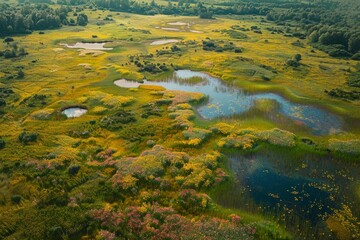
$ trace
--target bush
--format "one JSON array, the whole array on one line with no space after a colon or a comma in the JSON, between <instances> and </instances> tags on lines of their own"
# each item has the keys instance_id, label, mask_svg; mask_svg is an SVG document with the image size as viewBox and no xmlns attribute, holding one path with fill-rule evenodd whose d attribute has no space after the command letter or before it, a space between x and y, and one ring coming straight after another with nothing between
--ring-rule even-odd
<instances>
[{"instance_id":1,"label":"bush","mask_svg":"<svg viewBox=\"0 0 360 240\"><path fill-rule=\"evenodd\" d=\"M332 57L338 57L340 58L344 57L346 58L351 57L351 54L345 50L341 49L337 49L333 50L327 53Z\"/></svg>"},{"instance_id":2,"label":"bush","mask_svg":"<svg viewBox=\"0 0 360 240\"><path fill-rule=\"evenodd\" d=\"M11 37L6 37L4 40L5 43L13 42L15 40Z\"/></svg>"},{"instance_id":3,"label":"bush","mask_svg":"<svg viewBox=\"0 0 360 240\"><path fill-rule=\"evenodd\" d=\"M25 75L23 71L20 69L17 74L17 78L20 79L24 78Z\"/></svg>"},{"instance_id":4,"label":"bush","mask_svg":"<svg viewBox=\"0 0 360 240\"><path fill-rule=\"evenodd\" d=\"M209 208L210 200L210 198L205 194L197 193L195 190L191 189L186 189L181 191L177 200L177 202L179 206L181 211L190 212L188 213L194 214L198 214L205 211L205 210Z\"/></svg>"},{"instance_id":5,"label":"bush","mask_svg":"<svg viewBox=\"0 0 360 240\"><path fill-rule=\"evenodd\" d=\"M350 75L347 81L347 84L352 87L360 87L360 71L356 72L355 72L351 74Z\"/></svg>"},{"instance_id":6,"label":"bush","mask_svg":"<svg viewBox=\"0 0 360 240\"><path fill-rule=\"evenodd\" d=\"M298 61L302 60L302 58L301 54L296 54L294 57L295 61L300 62Z\"/></svg>"},{"instance_id":7,"label":"bush","mask_svg":"<svg viewBox=\"0 0 360 240\"><path fill-rule=\"evenodd\" d=\"M6 59L7 57L7 59L16 57L16 54L14 50L5 50L4 54L3 54Z\"/></svg>"},{"instance_id":8,"label":"bush","mask_svg":"<svg viewBox=\"0 0 360 240\"><path fill-rule=\"evenodd\" d=\"M286 65L288 66L295 67L299 67L300 65L301 64L297 61L292 59L288 59L290 60L287 60Z\"/></svg>"},{"instance_id":9,"label":"bush","mask_svg":"<svg viewBox=\"0 0 360 240\"><path fill-rule=\"evenodd\" d=\"M6 144L4 140L1 138L0 139L0 149L3 149L4 148Z\"/></svg>"},{"instance_id":10,"label":"bush","mask_svg":"<svg viewBox=\"0 0 360 240\"><path fill-rule=\"evenodd\" d=\"M76 175L79 171L81 167L78 165L73 165L68 168L68 173L71 175Z\"/></svg>"},{"instance_id":11,"label":"bush","mask_svg":"<svg viewBox=\"0 0 360 240\"><path fill-rule=\"evenodd\" d=\"M11 198L11 202L14 204L19 204L21 201L21 196L19 195L12 195Z\"/></svg>"},{"instance_id":12,"label":"bush","mask_svg":"<svg viewBox=\"0 0 360 240\"><path fill-rule=\"evenodd\" d=\"M49 239L54 240L59 240L63 239L63 231L61 227L59 226L54 227L50 228L50 229L48 233Z\"/></svg>"},{"instance_id":13,"label":"bush","mask_svg":"<svg viewBox=\"0 0 360 240\"><path fill-rule=\"evenodd\" d=\"M355 54L350 58L353 60L360 60L360 52Z\"/></svg>"},{"instance_id":14,"label":"bush","mask_svg":"<svg viewBox=\"0 0 360 240\"><path fill-rule=\"evenodd\" d=\"M104 117L100 121L100 126L107 129L112 130L122 129L122 125L125 124L131 123L132 122L136 122L136 118L135 118L134 114L128 111L122 110L117 110L113 115Z\"/></svg>"},{"instance_id":15,"label":"bush","mask_svg":"<svg viewBox=\"0 0 360 240\"><path fill-rule=\"evenodd\" d=\"M36 142L38 138L38 134L36 133L28 133L25 131L23 132L19 135L18 140L22 143L26 145L32 142Z\"/></svg>"},{"instance_id":16,"label":"bush","mask_svg":"<svg viewBox=\"0 0 360 240\"><path fill-rule=\"evenodd\" d=\"M4 99L0 98L0 107L6 106L6 101Z\"/></svg>"},{"instance_id":17,"label":"bush","mask_svg":"<svg viewBox=\"0 0 360 240\"><path fill-rule=\"evenodd\" d=\"M235 48L234 52L237 53L242 53L242 50L239 48Z\"/></svg>"},{"instance_id":18,"label":"bush","mask_svg":"<svg viewBox=\"0 0 360 240\"><path fill-rule=\"evenodd\" d=\"M348 100L356 100L360 99L360 91L347 91L337 88L331 90L330 91L326 90L325 89L325 93L332 97L340 98Z\"/></svg>"}]
</instances>

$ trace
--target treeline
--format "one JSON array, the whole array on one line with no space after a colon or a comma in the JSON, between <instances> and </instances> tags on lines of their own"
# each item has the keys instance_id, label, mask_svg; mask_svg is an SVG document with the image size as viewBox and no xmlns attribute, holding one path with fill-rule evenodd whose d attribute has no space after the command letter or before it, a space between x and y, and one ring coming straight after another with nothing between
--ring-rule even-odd
<instances>
[{"instance_id":1,"label":"treeline","mask_svg":"<svg viewBox=\"0 0 360 240\"><path fill-rule=\"evenodd\" d=\"M274 21L281 25L290 25L300 27L311 43L315 46L334 57L351 57L354 59L360 60L360 56L359 52L360 48L360 25L358 24L360 21L360 2L353 0L347 1L328 1L318 2L298 8L282 9L274 8L266 14L266 20Z\"/></svg>"},{"instance_id":2,"label":"treeline","mask_svg":"<svg viewBox=\"0 0 360 240\"><path fill-rule=\"evenodd\" d=\"M72 12L72 8L67 6L61 6L60 8L54 9L50 7L46 4L31 4L27 3L18 5L11 5L3 3L4 4L0 4L0 35L4 36L14 34L23 34L30 33L35 30L55 29L60 27L63 25L86 25L88 21L87 15L83 14L75 14L75 19L68 18L68 14Z\"/></svg>"},{"instance_id":3,"label":"treeline","mask_svg":"<svg viewBox=\"0 0 360 240\"><path fill-rule=\"evenodd\" d=\"M147 15L163 14L168 15L200 16L202 18L212 18L214 14L219 15L226 15L230 14L239 15L252 14L265 16L270 9L250 3L242 4L234 4L227 6L212 6L206 5L196 0L181 0L174 3L174 2L169 1L167 5L160 5L155 2L157 1L145 2L125 0L96 0L88 4L91 8L108 9L114 11L126 12ZM84 0L61 0L57 3L72 5L79 5L84 4Z\"/></svg>"}]
</instances>

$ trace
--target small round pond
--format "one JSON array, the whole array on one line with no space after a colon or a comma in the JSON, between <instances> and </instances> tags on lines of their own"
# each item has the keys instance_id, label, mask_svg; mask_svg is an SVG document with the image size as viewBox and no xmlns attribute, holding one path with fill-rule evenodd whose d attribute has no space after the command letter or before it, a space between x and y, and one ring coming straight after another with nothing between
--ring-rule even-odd
<instances>
[{"instance_id":1,"label":"small round pond","mask_svg":"<svg viewBox=\"0 0 360 240\"><path fill-rule=\"evenodd\" d=\"M120 87L137 87L142 84L158 85L170 90L179 90L191 92L199 92L208 96L208 101L196 107L198 112L204 119L212 119L222 117L228 117L236 115L245 117L256 108L260 100L267 100L276 104L265 117L276 123L284 124L284 128L290 121L294 125L310 129L313 134L318 135L324 135L336 133L341 131L344 123L342 118L325 110L315 106L293 102L285 98L278 94L269 92L263 93L251 93L244 90L227 84L223 81L217 78L211 76L205 73L188 70L177 70L172 76L165 80L161 81L154 81L150 82L144 80L144 83L133 82L123 79L119 81L115 81L115 84ZM255 117L264 117L264 113L262 115L255 113Z\"/></svg>"},{"instance_id":2,"label":"small round pond","mask_svg":"<svg viewBox=\"0 0 360 240\"><path fill-rule=\"evenodd\" d=\"M69 118L74 118L79 117L83 115L87 112L87 109L78 107L69 107L71 108L67 108L62 111L62 114L64 114Z\"/></svg>"}]
</instances>

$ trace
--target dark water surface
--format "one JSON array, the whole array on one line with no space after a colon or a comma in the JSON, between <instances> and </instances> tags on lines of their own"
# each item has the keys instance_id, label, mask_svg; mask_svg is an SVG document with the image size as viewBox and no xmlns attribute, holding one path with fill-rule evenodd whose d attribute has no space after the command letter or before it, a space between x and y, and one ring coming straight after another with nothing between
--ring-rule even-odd
<instances>
[{"instance_id":1,"label":"dark water surface","mask_svg":"<svg viewBox=\"0 0 360 240\"><path fill-rule=\"evenodd\" d=\"M267 214L284 223L291 228L311 234L318 234L328 232L325 221L338 209L342 209L343 205L349 206L354 216L360 217L360 200L356 193L356 186L359 182L360 166L354 162L342 161L335 159L331 156L320 156L312 154L304 154L294 157L290 150L278 151L269 150L246 154L235 153L228 154L228 166L234 173L235 181L214 196L214 200L224 207L231 208L236 208L252 212Z\"/></svg>"}]
</instances>

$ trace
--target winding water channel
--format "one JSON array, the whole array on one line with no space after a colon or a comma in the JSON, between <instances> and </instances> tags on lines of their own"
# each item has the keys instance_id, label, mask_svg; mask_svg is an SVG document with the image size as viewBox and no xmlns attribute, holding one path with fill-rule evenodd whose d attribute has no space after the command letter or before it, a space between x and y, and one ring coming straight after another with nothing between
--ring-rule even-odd
<instances>
[{"instance_id":1,"label":"winding water channel","mask_svg":"<svg viewBox=\"0 0 360 240\"><path fill-rule=\"evenodd\" d=\"M323 135L332 134L341 131L344 123L341 117L315 106L293 102L285 98L278 94L270 92L264 93L251 93L244 90L227 84L223 81L217 78L201 72L186 70L178 70L170 77L165 80L159 81L145 81L142 83L122 79L114 82L117 86L124 87L137 87L142 84L151 85L158 85L164 87L169 90L179 90L191 92L200 92L208 96L207 102L196 107L197 112L205 119L211 119L223 117L227 117L237 115L241 116L251 111L259 100L265 100L273 102L274 107L267 117L274 122L278 122L283 118L284 122L291 121L295 124L301 127L305 126L310 129L313 134L318 135ZM196 82L191 80L196 78Z\"/></svg>"}]
</instances>

